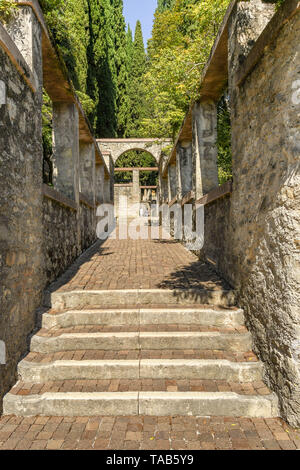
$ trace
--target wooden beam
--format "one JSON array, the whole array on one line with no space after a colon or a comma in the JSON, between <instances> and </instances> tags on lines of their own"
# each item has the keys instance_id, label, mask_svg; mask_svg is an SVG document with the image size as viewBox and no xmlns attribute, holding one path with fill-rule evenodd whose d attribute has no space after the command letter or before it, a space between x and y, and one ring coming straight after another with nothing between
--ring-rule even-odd
<instances>
[{"instance_id":1,"label":"wooden beam","mask_svg":"<svg viewBox=\"0 0 300 470\"><path fill-rule=\"evenodd\" d=\"M117 172L128 172L136 170L141 171L155 171L155 172L159 171L159 168L157 167L130 167L126 168L115 168L114 171Z\"/></svg>"},{"instance_id":2,"label":"wooden beam","mask_svg":"<svg viewBox=\"0 0 300 470\"><path fill-rule=\"evenodd\" d=\"M196 204L205 205L206 205L219 199L227 195L232 193L232 181L227 181L227 182L220 186L216 188L201 198L196 201Z\"/></svg>"}]
</instances>

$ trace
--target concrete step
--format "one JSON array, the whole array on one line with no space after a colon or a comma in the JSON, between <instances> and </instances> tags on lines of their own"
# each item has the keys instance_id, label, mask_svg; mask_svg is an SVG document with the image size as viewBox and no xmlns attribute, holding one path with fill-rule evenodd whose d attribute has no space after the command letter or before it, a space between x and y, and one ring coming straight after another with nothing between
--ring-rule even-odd
<instances>
[{"instance_id":1,"label":"concrete step","mask_svg":"<svg viewBox=\"0 0 300 470\"><path fill-rule=\"evenodd\" d=\"M113 351L122 350L135 350L140 349L139 342L139 333L75 333L73 334L62 334L59 336L51 338L35 335L31 340L30 350L33 352L45 353L46 354L61 351L84 350L115 350Z\"/></svg>"},{"instance_id":2,"label":"concrete step","mask_svg":"<svg viewBox=\"0 0 300 470\"><path fill-rule=\"evenodd\" d=\"M242 309L215 309L207 307L171 308L155 308L149 309L145 308L137 309L115 309L81 310L71 310L57 314L53 314L45 313L42 317L42 327L48 329L54 327L68 328L68 327L84 325L107 325L111 326L138 325L147 325L151 324L155 325L164 324L197 324L200 326L214 326L218 327L227 326L244 326L244 316Z\"/></svg>"},{"instance_id":3,"label":"concrete step","mask_svg":"<svg viewBox=\"0 0 300 470\"><path fill-rule=\"evenodd\" d=\"M180 289L176 290L160 289L134 289L130 290L98 290L89 291L87 290L62 292L58 291L50 294L48 301L46 299L46 304L54 310L58 310L85 308L94 307L109 308L116 305L120 308L126 308L126 306L149 306L158 304L171 307L173 306L198 305L211 305L229 307L235 305L235 295L233 291L198 289Z\"/></svg>"},{"instance_id":4,"label":"concrete step","mask_svg":"<svg viewBox=\"0 0 300 470\"><path fill-rule=\"evenodd\" d=\"M252 347L252 339L250 333L238 334L227 334L215 332L156 332L154 333L148 332L146 333L140 333L140 346L141 350L151 350L174 349L184 350L189 349L196 349L232 351L249 351Z\"/></svg>"},{"instance_id":5,"label":"concrete step","mask_svg":"<svg viewBox=\"0 0 300 470\"><path fill-rule=\"evenodd\" d=\"M141 360L83 360L79 361L73 360L60 360L47 363L34 363L24 360L19 363L18 370L20 379L24 382L37 384L54 381L79 380L128 379L178 379L187 380L191 379L204 380L213 380L233 382L245 382L258 381L262 380L263 369L261 363L235 363L225 360L187 360L183 359L161 360L155 360L143 359Z\"/></svg>"},{"instance_id":6,"label":"concrete step","mask_svg":"<svg viewBox=\"0 0 300 470\"><path fill-rule=\"evenodd\" d=\"M46 393L39 395L29 395L25 396L8 393L4 398L4 415L29 416L118 416L142 415L155 416L183 416L187 415L198 416L218 416L260 418L270 418L279 416L277 400L274 395L264 396L247 396L229 392L125 392L119 393Z\"/></svg>"},{"instance_id":7,"label":"concrete step","mask_svg":"<svg viewBox=\"0 0 300 470\"><path fill-rule=\"evenodd\" d=\"M150 350L177 349L181 350L192 349L235 351L250 351L252 344L250 333L235 333L207 332L193 332L147 332L125 333L68 333L53 337L48 337L35 335L31 341L31 352L50 353L61 351L86 350L109 350L113 351L124 350Z\"/></svg>"}]
</instances>

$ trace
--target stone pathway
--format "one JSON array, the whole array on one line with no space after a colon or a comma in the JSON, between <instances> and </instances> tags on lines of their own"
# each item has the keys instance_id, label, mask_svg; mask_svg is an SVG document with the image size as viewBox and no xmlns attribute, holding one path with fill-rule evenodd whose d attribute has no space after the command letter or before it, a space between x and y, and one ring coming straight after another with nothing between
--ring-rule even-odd
<instances>
[{"instance_id":1,"label":"stone pathway","mask_svg":"<svg viewBox=\"0 0 300 470\"><path fill-rule=\"evenodd\" d=\"M224 450L228 449L239 450L293 450L300 449L300 431L294 430L279 419L213 418L181 417L149 417L145 416L121 417L23 417L5 416L0 419L0 450L42 450L46 449L51 450L124 450Z\"/></svg>"},{"instance_id":2,"label":"stone pathway","mask_svg":"<svg viewBox=\"0 0 300 470\"><path fill-rule=\"evenodd\" d=\"M181 245L169 240L118 240L111 238L101 244L97 242L49 289L64 301L60 305L71 301L72 307L63 306L43 313L43 326L32 339L29 353L19 366L19 381L7 396L6 405L9 415L0 418L0 449L127 449L180 450L217 449L300 449L300 431L292 429L274 414L269 405L274 399L263 382L261 365L251 349L251 338L244 324L243 312L230 303L230 287L209 268ZM211 414L223 414L226 409L232 416L198 417L195 411L201 408L204 416L211 405ZM105 405L111 407L115 399L115 404L108 416L96 416L89 408L91 402L98 414L104 414ZM141 290L139 294L140 304L131 304L136 289ZM208 294L194 297L195 289L201 288ZM36 410L49 410L41 416L25 417L23 415L42 413ZM237 410L244 410L247 418L236 418ZM216 400L222 408L218 410L208 400ZM117 416L128 413L129 405L136 416ZM185 293L183 297L172 298L173 292ZM208 306L199 301L200 297L210 300ZM79 417L79 408L90 416ZM71 291L84 291L75 296ZM164 416L176 412L179 416ZM191 295L184 298L188 288Z\"/></svg>"},{"instance_id":3,"label":"stone pathway","mask_svg":"<svg viewBox=\"0 0 300 470\"><path fill-rule=\"evenodd\" d=\"M90 249L52 286L53 290L67 291L80 289L93 290L138 289L157 289L204 288L212 290L225 289L229 288L228 284L217 276L212 269L187 250L180 244L172 240L122 240L110 238L102 243L98 243Z\"/></svg>"}]
</instances>

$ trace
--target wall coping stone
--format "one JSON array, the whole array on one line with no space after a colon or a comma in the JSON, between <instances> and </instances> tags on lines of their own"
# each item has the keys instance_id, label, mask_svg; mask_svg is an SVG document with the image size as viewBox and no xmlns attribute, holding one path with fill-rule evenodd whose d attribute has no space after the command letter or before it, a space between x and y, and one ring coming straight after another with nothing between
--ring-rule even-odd
<instances>
[{"instance_id":1,"label":"wall coping stone","mask_svg":"<svg viewBox=\"0 0 300 470\"><path fill-rule=\"evenodd\" d=\"M227 181L227 182L216 188L196 201L196 204L199 204L206 205L215 201L223 197L232 193L233 189L233 185L232 181Z\"/></svg>"},{"instance_id":2,"label":"wall coping stone","mask_svg":"<svg viewBox=\"0 0 300 470\"><path fill-rule=\"evenodd\" d=\"M81 203L89 207L90 208L94 209L95 208L95 204L87 197L82 193L80 191L79 196L80 203Z\"/></svg>"},{"instance_id":3,"label":"wall coping stone","mask_svg":"<svg viewBox=\"0 0 300 470\"><path fill-rule=\"evenodd\" d=\"M168 207L171 207L175 204L177 203L177 196L175 196L170 202L168 205L170 206Z\"/></svg>"},{"instance_id":4,"label":"wall coping stone","mask_svg":"<svg viewBox=\"0 0 300 470\"><path fill-rule=\"evenodd\" d=\"M53 200L58 203L70 209L77 211L77 205L75 201L70 198L69 198L46 184L43 184L43 194L44 198L47 198Z\"/></svg>"},{"instance_id":5,"label":"wall coping stone","mask_svg":"<svg viewBox=\"0 0 300 470\"><path fill-rule=\"evenodd\" d=\"M181 204L183 206L188 203L195 198L195 194L193 190L190 191L186 194L184 195L182 199Z\"/></svg>"}]
</instances>

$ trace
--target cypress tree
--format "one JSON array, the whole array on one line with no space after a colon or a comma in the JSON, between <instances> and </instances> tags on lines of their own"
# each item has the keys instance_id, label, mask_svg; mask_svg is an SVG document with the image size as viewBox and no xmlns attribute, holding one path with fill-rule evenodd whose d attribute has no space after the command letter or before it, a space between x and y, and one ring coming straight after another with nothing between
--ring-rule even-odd
<instances>
[{"instance_id":1,"label":"cypress tree","mask_svg":"<svg viewBox=\"0 0 300 470\"><path fill-rule=\"evenodd\" d=\"M113 30L114 16L113 6L110 0L87 0L89 24L89 43L87 49L88 62L87 81L87 92L96 104L96 109L94 114L90 116L95 132L98 137L115 137L117 128L116 111L116 93L117 75L115 63L115 46Z\"/></svg>"},{"instance_id":2,"label":"cypress tree","mask_svg":"<svg viewBox=\"0 0 300 470\"><path fill-rule=\"evenodd\" d=\"M132 57L130 69L129 82L130 115L130 126L127 133L130 137L138 136L140 123L145 114L145 97L142 80L144 74L146 69L146 55L145 51L141 25L140 21L137 21L132 51Z\"/></svg>"},{"instance_id":3,"label":"cypress tree","mask_svg":"<svg viewBox=\"0 0 300 470\"><path fill-rule=\"evenodd\" d=\"M125 21L123 14L123 0L112 0L112 4L114 11L114 23L113 27L115 58L114 56L116 75L116 112L117 128L116 130L118 137L125 137L128 121L129 106L128 87L127 44Z\"/></svg>"}]
</instances>

